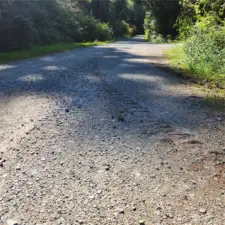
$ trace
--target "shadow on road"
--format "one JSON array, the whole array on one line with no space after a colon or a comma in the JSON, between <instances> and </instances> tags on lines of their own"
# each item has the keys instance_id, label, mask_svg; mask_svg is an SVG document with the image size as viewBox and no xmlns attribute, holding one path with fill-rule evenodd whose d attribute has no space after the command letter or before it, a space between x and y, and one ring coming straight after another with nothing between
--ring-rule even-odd
<instances>
[{"instance_id":1,"label":"shadow on road","mask_svg":"<svg viewBox=\"0 0 225 225\"><path fill-rule=\"evenodd\" d=\"M117 97L108 102L108 107L115 112L120 111L121 105L120 101L127 101L119 97L123 96L148 111L148 116L162 120L179 127L197 129L201 126L201 121L209 118L210 111L201 99L192 99L180 91L183 87L183 80L172 74L158 69L148 62L151 56L135 54L135 51L130 51L136 43L143 43L143 38L137 37L128 42L118 42L114 44L72 51L67 53L61 53L30 60L13 63L1 70L0 75L1 99L3 99L8 95L12 96L29 95L31 94L49 96L53 97L57 95L62 97L71 96L77 99L83 99L90 95L95 86L103 88L106 86L110 89L106 94L105 98L109 100L114 93ZM132 113L132 109L126 110L126 103L121 107L124 107L128 115ZM161 56L152 56L152 59L160 59ZM79 103L75 103L70 107L75 107ZM150 46L146 44L143 48ZM117 116L112 113L112 117ZM84 91L78 91L79 88Z\"/></svg>"}]
</instances>

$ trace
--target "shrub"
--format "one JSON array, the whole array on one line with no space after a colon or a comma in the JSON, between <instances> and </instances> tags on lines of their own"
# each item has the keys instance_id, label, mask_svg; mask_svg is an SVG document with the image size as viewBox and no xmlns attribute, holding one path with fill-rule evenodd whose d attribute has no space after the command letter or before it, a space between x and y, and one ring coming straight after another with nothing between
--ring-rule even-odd
<instances>
[{"instance_id":1,"label":"shrub","mask_svg":"<svg viewBox=\"0 0 225 225\"><path fill-rule=\"evenodd\" d=\"M102 41L111 40L113 37L113 32L111 28L110 28L108 24L104 23L98 23L97 28L97 40Z\"/></svg>"},{"instance_id":2,"label":"shrub","mask_svg":"<svg viewBox=\"0 0 225 225\"><path fill-rule=\"evenodd\" d=\"M154 44L163 43L167 42L166 39L163 38L162 35L158 34L153 34L155 33L151 34L150 34L149 38L149 42L153 43Z\"/></svg>"},{"instance_id":3,"label":"shrub","mask_svg":"<svg viewBox=\"0 0 225 225\"><path fill-rule=\"evenodd\" d=\"M114 25L114 34L117 36L126 36L131 37L135 35L137 30L137 28L133 25L128 24L126 21L123 20L118 22Z\"/></svg>"},{"instance_id":4,"label":"shrub","mask_svg":"<svg viewBox=\"0 0 225 225\"><path fill-rule=\"evenodd\" d=\"M216 80L216 83L221 83L225 84L225 26L214 26L207 29L203 29L197 28L194 32L192 36L185 42L184 47L185 59L188 66L191 72L195 74L201 80L203 78L212 80Z\"/></svg>"},{"instance_id":5,"label":"shrub","mask_svg":"<svg viewBox=\"0 0 225 225\"><path fill-rule=\"evenodd\" d=\"M129 25L127 32L127 36L129 37L133 37L137 32L137 27L133 25Z\"/></svg>"},{"instance_id":6,"label":"shrub","mask_svg":"<svg viewBox=\"0 0 225 225\"><path fill-rule=\"evenodd\" d=\"M126 34L127 34L128 29L129 25L124 21L119 22L121 21L117 22L114 26L114 34L117 36L122 36Z\"/></svg>"},{"instance_id":7,"label":"shrub","mask_svg":"<svg viewBox=\"0 0 225 225\"><path fill-rule=\"evenodd\" d=\"M27 48L33 45L43 45L64 42L73 42L92 41L99 40L104 41L112 38L112 33L110 30L108 25L90 16L85 14L73 5L71 0L55 0L41 1L35 0L31 1L17 0L6 0L4 1L0 1L0 51L9 51Z\"/></svg>"},{"instance_id":8,"label":"shrub","mask_svg":"<svg viewBox=\"0 0 225 225\"><path fill-rule=\"evenodd\" d=\"M148 41L149 41L150 35L150 29L145 29L145 40Z\"/></svg>"}]
</instances>

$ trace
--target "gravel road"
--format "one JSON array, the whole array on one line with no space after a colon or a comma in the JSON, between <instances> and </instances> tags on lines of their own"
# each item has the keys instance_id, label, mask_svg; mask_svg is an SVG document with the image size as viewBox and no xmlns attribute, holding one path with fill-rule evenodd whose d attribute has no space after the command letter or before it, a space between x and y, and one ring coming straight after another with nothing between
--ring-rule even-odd
<instances>
[{"instance_id":1,"label":"gravel road","mask_svg":"<svg viewBox=\"0 0 225 225\"><path fill-rule=\"evenodd\" d=\"M13 225L76 225L80 224L95 225L201 225L225 225L225 115L209 107L201 97L201 91L171 73L161 70L150 63L151 59L162 60L162 50L172 47L168 45L154 45L143 42L143 37L139 36L132 39L101 46L71 51L13 63L0 66L0 224Z\"/></svg>"}]
</instances>

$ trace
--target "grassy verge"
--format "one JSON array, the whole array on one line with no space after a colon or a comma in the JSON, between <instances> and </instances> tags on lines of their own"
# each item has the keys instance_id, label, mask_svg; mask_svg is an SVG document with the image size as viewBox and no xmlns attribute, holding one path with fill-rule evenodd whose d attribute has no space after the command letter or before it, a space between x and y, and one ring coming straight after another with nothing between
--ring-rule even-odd
<instances>
[{"instance_id":1,"label":"grassy verge","mask_svg":"<svg viewBox=\"0 0 225 225\"><path fill-rule=\"evenodd\" d=\"M184 48L182 44L180 44L175 47L165 52L165 56L170 60L170 63L171 69L190 81L195 83L198 87L203 87L203 89L206 94L207 99L210 104L224 107L225 105L225 74L210 73L206 74L193 68L188 64L187 59L188 56L185 55ZM206 62L205 67L207 67L207 63Z\"/></svg>"},{"instance_id":2,"label":"grassy verge","mask_svg":"<svg viewBox=\"0 0 225 225\"><path fill-rule=\"evenodd\" d=\"M204 71L198 68L198 64L197 63L193 66L194 65L189 65L187 58L188 56L185 54L184 49L182 44L180 44L175 47L165 52L165 56L170 59L170 61L172 68L177 70L184 73L182 74L192 81L197 83L201 85L204 85L210 88L214 88L225 89L225 74L220 74L211 72L211 70L207 73L205 72L208 66L207 62L201 67L204 67Z\"/></svg>"},{"instance_id":3,"label":"grassy verge","mask_svg":"<svg viewBox=\"0 0 225 225\"><path fill-rule=\"evenodd\" d=\"M60 43L51 45L43 46L35 46L29 49L24 50L20 51L10 52L0 52L0 64L2 63L6 63L12 61L20 60L35 57L42 56L48 54L60 52L63 52L71 50L76 49L84 48L94 46L105 44L113 42L114 41L110 41L102 42L97 41L95 42L73 43Z\"/></svg>"}]
</instances>

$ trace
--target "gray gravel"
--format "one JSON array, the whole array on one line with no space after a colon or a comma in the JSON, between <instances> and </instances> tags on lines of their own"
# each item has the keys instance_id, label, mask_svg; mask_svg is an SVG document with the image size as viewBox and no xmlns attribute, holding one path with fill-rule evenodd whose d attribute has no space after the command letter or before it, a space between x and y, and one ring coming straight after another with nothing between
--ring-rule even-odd
<instances>
[{"instance_id":1,"label":"gray gravel","mask_svg":"<svg viewBox=\"0 0 225 225\"><path fill-rule=\"evenodd\" d=\"M171 73L162 71L149 63L152 57L161 59L163 50L172 47L168 45L153 45L143 42L143 37L139 36L128 41L120 41L112 44L56 54L34 59L22 61L0 66L0 224L53 225L59 224L63 225L86 224L91 225L122 224L169 225L173 224L202 225L225 225L225 118L223 112L218 112L208 106L200 96L202 92ZM218 114L221 120L217 120Z\"/></svg>"}]
</instances>

